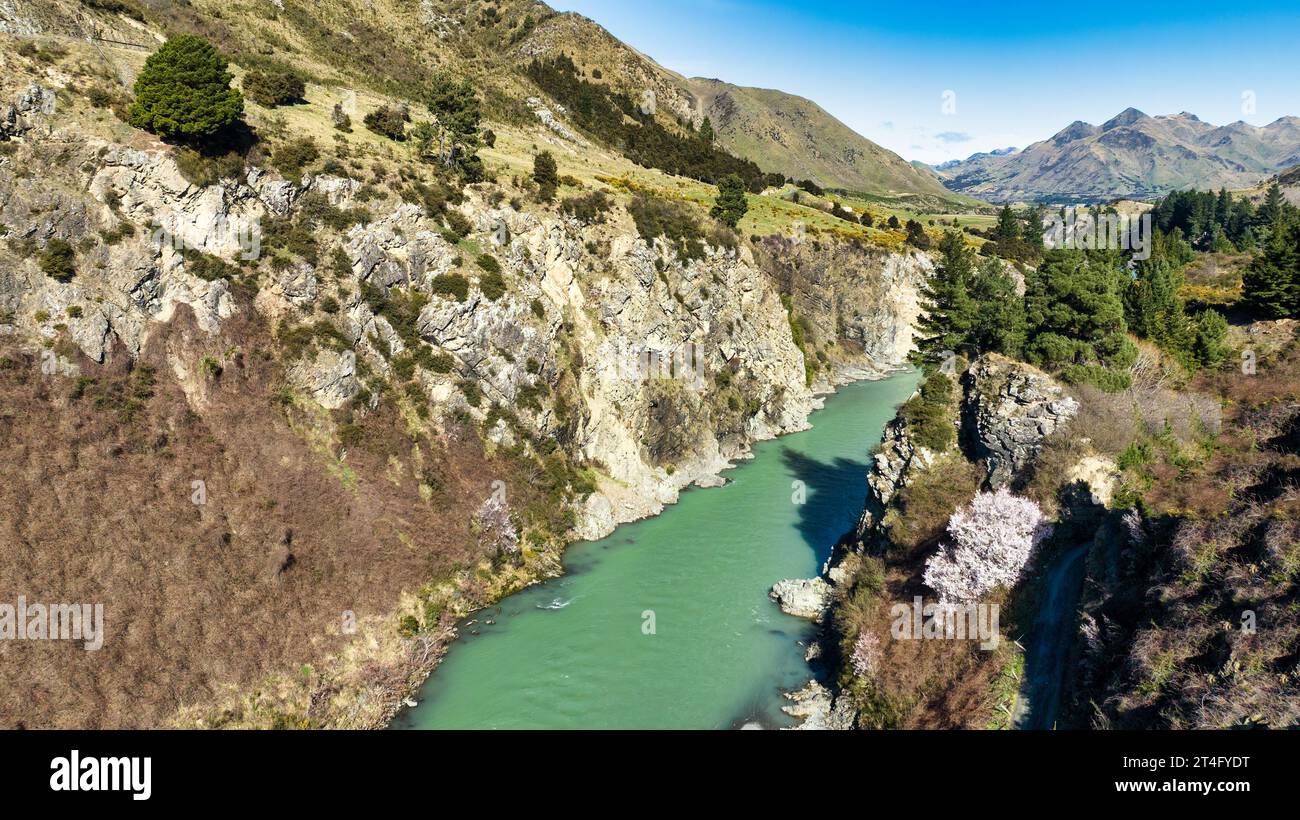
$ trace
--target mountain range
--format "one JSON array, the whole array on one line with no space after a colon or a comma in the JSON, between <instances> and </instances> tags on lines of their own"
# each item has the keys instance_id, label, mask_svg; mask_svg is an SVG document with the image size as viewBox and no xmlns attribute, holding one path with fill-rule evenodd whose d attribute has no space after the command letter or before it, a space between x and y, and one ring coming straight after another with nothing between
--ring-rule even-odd
<instances>
[{"instance_id":1,"label":"mountain range","mask_svg":"<svg viewBox=\"0 0 1300 820\"><path fill-rule=\"evenodd\" d=\"M1077 120L1050 138L1013 153L977 154L964 161L936 166L932 170L952 190L996 202L1029 201L1100 201L1122 198L1147 199L1180 189L1250 188L1266 177L1300 163L1300 118L1288 115L1260 128L1241 121L1219 127L1188 113L1152 116L1130 107L1099 126Z\"/></svg>"}]
</instances>

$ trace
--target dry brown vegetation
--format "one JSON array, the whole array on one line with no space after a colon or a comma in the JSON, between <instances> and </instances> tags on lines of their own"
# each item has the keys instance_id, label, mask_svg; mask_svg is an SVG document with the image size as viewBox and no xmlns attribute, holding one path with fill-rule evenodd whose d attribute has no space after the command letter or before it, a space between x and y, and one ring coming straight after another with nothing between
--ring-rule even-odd
<instances>
[{"instance_id":1,"label":"dry brown vegetation","mask_svg":"<svg viewBox=\"0 0 1300 820\"><path fill-rule=\"evenodd\" d=\"M836 608L832 628L839 641L834 650L842 660L840 685L859 707L859 725L863 728L973 728L986 726L996 707L993 682L1013 652L1006 640L995 652L980 651L976 642L949 640L892 640L891 606L911 603L916 595L933 602L933 593L921 581L925 561L941 539L952 512L975 496L985 472L954 449L901 490L881 523L888 540L880 557L850 556L844 565L854 578L850 591ZM849 662L855 640L865 631L879 637L880 661L871 675L860 677L851 674Z\"/></svg>"},{"instance_id":2,"label":"dry brown vegetation","mask_svg":"<svg viewBox=\"0 0 1300 820\"><path fill-rule=\"evenodd\" d=\"M1126 470L1126 479L1134 488L1136 509L1126 516L1127 538L1089 557L1089 581L1070 719L1074 724L1106 728L1218 728L1248 725L1293 726L1300 722L1300 516L1300 350L1294 343L1250 374L1226 370L1202 376L1193 386L1200 393L1222 397L1227 409L1221 434L1203 437L1200 457L1158 446L1143 460Z\"/></svg>"},{"instance_id":3,"label":"dry brown vegetation","mask_svg":"<svg viewBox=\"0 0 1300 820\"><path fill-rule=\"evenodd\" d=\"M9 604L20 593L29 601L104 603L106 628L103 650L87 653L78 642L0 642L0 727L125 727L163 724L183 706L212 702L231 684L247 692L271 675L319 663L365 635L339 636L344 611L380 621L395 610L400 594L483 560L468 523L494 478L511 476L488 463L474 434L439 441L407 433L391 406L365 421L366 445L346 452L320 434L334 425L284 398L279 366L269 354L269 334L252 320L230 319L220 339L198 332L187 309L156 334L135 363L117 349L103 367L82 359L82 379L43 375L37 356L13 349L0 352L0 474L0 572ZM366 673L372 678L408 681L408 658ZM334 685L326 670L307 668L305 690L328 693ZM261 722L304 726L306 715L270 715ZM204 356L225 361L218 377L200 370ZM429 501L419 491L433 472L443 477ZM206 504L192 503L195 480L206 482ZM192 375L179 381L171 376L180 368Z\"/></svg>"}]
</instances>

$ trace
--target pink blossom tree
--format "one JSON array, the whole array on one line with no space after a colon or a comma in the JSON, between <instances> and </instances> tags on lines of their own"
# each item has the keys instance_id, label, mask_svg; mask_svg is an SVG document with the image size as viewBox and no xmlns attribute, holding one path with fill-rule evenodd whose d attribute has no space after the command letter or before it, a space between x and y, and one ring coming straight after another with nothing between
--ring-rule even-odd
<instances>
[{"instance_id":1,"label":"pink blossom tree","mask_svg":"<svg viewBox=\"0 0 1300 820\"><path fill-rule=\"evenodd\" d=\"M1030 500L1012 495L1005 487L991 493L979 493L968 506L954 513L950 518L947 530L953 541L952 545L943 544L937 553L928 559L923 577L925 584L937 592L941 603L961 604L974 602L985 593L999 586L1012 586L1019 578L1035 546L1051 532L1038 505Z\"/></svg>"},{"instance_id":2,"label":"pink blossom tree","mask_svg":"<svg viewBox=\"0 0 1300 820\"><path fill-rule=\"evenodd\" d=\"M880 639L873 633L865 629L858 635L851 657L851 664L855 675L860 678L868 678L873 676L878 668L881 658Z\"/></svg>"}]
</instances>

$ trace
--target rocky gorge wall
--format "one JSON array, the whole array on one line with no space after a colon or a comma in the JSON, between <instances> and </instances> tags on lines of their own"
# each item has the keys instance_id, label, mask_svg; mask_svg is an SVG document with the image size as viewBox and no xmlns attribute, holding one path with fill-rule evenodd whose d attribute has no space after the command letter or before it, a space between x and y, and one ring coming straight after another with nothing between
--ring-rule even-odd
<instances>
[{"instance_id":1,"label":"rocky gorge wall","mask_svg":"<svg viewBox=\"0 0 1300 820\"><path fill-rule=\"evenodd\" d=\"M755 441L803 428L821 389L900 366L910 341L916 293L929 260L839 248L823 262L809 247L798 250L799 272L777 276L784 261L749 245L709 246L700 258L684 259L664 242L645 242L621 206L587 222L552 208L516 207L494 182L470 187L450 206L469 229L450 234L447 215L406 195L400 178L368 183L336 172L290 180L256 166L204 186L188 180L169 149L143 141L128 145L81 133L38 103L51 89L24 89L5 117L11 138L0 160L0 333L11 362L26 362L66 395L53 410L75 424L108 402L78 403L78 393L148 366L152 386L137 399L142 407L171 390L182 404L155 420L165 429L177 413L235 434L239 412L265 417L264 435L283 440L303 469L336 476L344 495L388 481L402 503L450 520L447 538L462 539L464 558L444 569L438 556L444 537L399 523L390 536L439 570L409 568L386 581L392 605L370 600L361 619L370 650L357 650L331 630L332 642L258 657L239 676L212 670L141 716L116 712L98 725L146 725L182 712L208 726L202 705L229 701L290 662L355 671L381 656L391 672L381 683L327 672L277 698L275 709L326 725L376 725L429 670L448 636L447 619L555 569L564 539L601 537L619 523L657 513L691 483L708 484ZM314 531L309 500L304 517L275 543L249 546L248 561L276 563L269 584L310 566ZM562 533L535 523L546 501L515 487L530 480L511 464L543 465L573 501ZM222 459L255 487L261 466L246 448L278 445L230 440ZM75 274L56 278L41 262L54 239L75 248ZM253 362L272 401L239 392ZM417 637L391 635L393 612L415 618ZM110 469L72 460L45 476ZM258 723L257 709L231 708L234 724ZM791 333L800 319L814 330L802 351ZM392 440L369 455L359 430ZM166 549L134 559L161 573ZM29 542L29 522L12 521L11 535ZM438 453L447 454L442 480L429 472ZM823 363L811 381L804 360L819 353ZM65 525L73 531L93 526L67 511ZM269 512L289 502L269 496L258 502ZM223 651L257 653L249 638ZM177 345L172 330L182 317L186 342ZM484 256L496 260L503 288L495 282ZM268 595L264 614L275 618L275 594ZM462 294L446 284L458 276L467 283ZM330 583L348 584L347 568Z\"/></svg>"}]
</instances>

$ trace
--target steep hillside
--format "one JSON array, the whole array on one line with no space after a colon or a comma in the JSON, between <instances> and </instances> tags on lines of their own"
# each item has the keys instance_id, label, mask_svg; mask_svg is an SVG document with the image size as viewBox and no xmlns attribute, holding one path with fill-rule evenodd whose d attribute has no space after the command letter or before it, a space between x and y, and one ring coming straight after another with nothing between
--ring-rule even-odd
<instances>
[{"instance_id":1,"label":"steep hillside","mask_svg":"<svg viewBox=\"0 0 1300 820\"><path fill-rule=\"evenodd\" d=\"M717 79L683 78L615 38L593 21L576 14L560 14L548 18L514 50L524 60L564 52L573 58L585 74L639 100L649 91L663 114L698 129L708 116L722 147L763 167L795 179L809 179L824 187L888 196L911 196L925 199L928 204L968 205L970 200L954 195L929 175L917 171L897 155L862 137L810 100L775 90L739 87Z\"/></svg>"},{"instance_id":2,"label":"steep hillside","mask_svg":"<svg viewBox=\"0 0 1300 820\"><path fill-rule=\"evenodd\" d=\"M696 116L709 116L721 143L737 154L755 159L761 166L774 168L795 179L810 179L823 187L878 194L916 194L944 200L958 200L932 176L918 171L897 155L858 135L810 100L773 90L737 87L717 80L693 79L688 83L696 98Z\"/></svg>"},{"instance_id":3,"label":"steep hillside","mask_svg":"<svg viewBox=\"0 0 1300 820\"><path fill-rule=\"evenodd\" d=\"M798 205L760 196L736 233L707 216L714 186L635 165L619 152L547 124L527 101L538 92L521 73L501 71L494 53L545 35L544 7L527 3L451 5L376 2L365 15L347 2L239 5L14 0L0 5L0 465L0 577L15 579L29 601L103 602L106 633L102 652L62 642L0 642L0 726L381 726L437 663L463 615L558 569L564 545L660 510L692 483L706 483L757 440L804 427L817 390L900 365L911 340L917 292L931 266L924 254L901 251L899 232L856 226ZM291 66L306 75L301 98L271 108L249 101L229 144L171 144L127 123L132 86L152 48L181 32L199 32L227 50L236 87L249 88L252 70ZM472 79L485 113L480 161L459 168L363 126L365 116L387 106L425 120L428 86L439 69ZM536 154L547 149L558 164L554 198L532 178ZM807 219L807 242L790 238L792 222Z\"/></svg>"},{"instance_id":4,"label":"steep hillside","mask_svg":"<svg viewBox=\"0 0 1300 820\"><path fill-rule=\"evenodd\" d=\"M1049 139L1007 155L977 155L965 161L936 168L936 172L951 189L999 202L1022 201L1106 201L1117 198L1147 199L1180 189L1248 188L1271 174L1295 164L1300 147L1300 119L1286 116L1262 128L1240 122L1215 127L1188 113L1151 117L1131 107L1100 126L1077 121Z\"/></svg>"}]
</instances>

